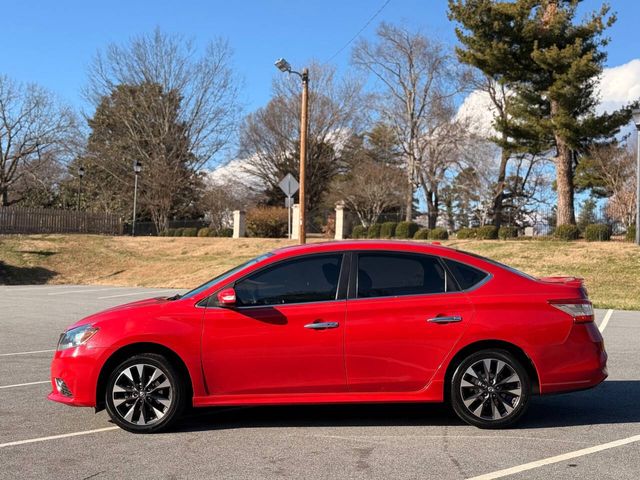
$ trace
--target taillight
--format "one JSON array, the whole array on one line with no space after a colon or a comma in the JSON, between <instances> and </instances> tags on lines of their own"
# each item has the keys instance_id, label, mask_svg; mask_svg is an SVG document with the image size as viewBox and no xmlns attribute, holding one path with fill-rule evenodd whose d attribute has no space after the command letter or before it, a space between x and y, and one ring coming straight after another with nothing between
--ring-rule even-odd
<instances>
[{"instance_id":1,"label":"taillight","mask_svg":"<svg viewBox=\"0 0 640 480\"><path fill-rule=\"evenodd\" d=\"M594 316L592 304L587 300L580 299L576 300L554 300L548 301L552 306L568 314L573 318L575 323L590 323L594 321Z\"/></svg>"}]
</instances>

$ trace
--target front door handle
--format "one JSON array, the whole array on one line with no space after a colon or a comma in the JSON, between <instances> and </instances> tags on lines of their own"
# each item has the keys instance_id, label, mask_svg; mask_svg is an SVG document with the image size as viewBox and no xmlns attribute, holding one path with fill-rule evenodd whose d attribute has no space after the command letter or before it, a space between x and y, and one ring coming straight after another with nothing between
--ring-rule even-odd
<instances>
[{"instance_id":1,"label":"front door handle","mask_svg":"<svg viewBox=\"0 0 640 480\"><path fill-rule=\"evenodd\" d=\"M432 323L440 324L444 324L460 322L461 322L463 317L455 315L457 316L440 316L427 319L427 322Z\"/></svg>"},{"instance_id":2,"label":"front door handle","mask_svg":"<svg viewBox=\"0 0 640 480\"><path fill-rule=\"evenodd\" d=\"M331 329L339 327L339 323L337 322L314 322L316 323L311 323L304 325L304 328L312 329L314 330L318 330Z\"/></svg>"}]
</instances>

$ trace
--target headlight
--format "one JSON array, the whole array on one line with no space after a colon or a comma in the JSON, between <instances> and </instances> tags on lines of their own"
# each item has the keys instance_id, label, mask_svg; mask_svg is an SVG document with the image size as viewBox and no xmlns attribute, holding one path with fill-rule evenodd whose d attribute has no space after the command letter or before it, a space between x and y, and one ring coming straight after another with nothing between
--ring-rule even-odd
<instances>
[{"instance_id":1,"label":"headlight","mask_svg":"<svg viewBox=\"0 0 640 480\"><path fill-rule=\"evenodd\" d=\"M88 325L84 325L69 330L61 335L58 343L57 350L63 350L76 347L86 343L86 342L98 332L98 328Z\"/></svg>"}]
</instances>

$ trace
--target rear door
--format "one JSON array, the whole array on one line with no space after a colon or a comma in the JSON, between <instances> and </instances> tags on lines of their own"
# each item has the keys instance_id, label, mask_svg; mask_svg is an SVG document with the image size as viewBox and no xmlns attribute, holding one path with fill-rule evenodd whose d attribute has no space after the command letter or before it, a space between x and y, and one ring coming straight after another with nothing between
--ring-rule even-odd
<instances>
[{"instance_id":1,"label":"rear door","mask_svg":"<svg viewBox=\"0 0 640 480\"><path fill-rule=\"evenodd\" d=\"M427 385L437 369L463 333L473 314L473 308L469 301L438 257L412 253L380 251L367 251L354 254L354 264L347 306L347 318L345 334L345 361L349 390L361 392L404 392L419 391Z\"/></svg>"}]
</instances>

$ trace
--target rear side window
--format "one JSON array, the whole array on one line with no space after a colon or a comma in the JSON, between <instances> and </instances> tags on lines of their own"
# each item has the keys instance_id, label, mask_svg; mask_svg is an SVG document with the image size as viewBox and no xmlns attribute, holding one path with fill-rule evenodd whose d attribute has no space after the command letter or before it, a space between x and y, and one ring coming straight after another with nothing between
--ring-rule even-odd
<instances>
[{"instance_id":1,"label":"rear side window","mask_svg":"<svg viewBox=\"0 0 640 480\"><path fill-rule=\"evenodd\" d=\"M282 262L257 272L238 282L235 286L237 301L239 306L251 306L274 305L332 300L336 298L342 258L342 254L333 254L329 255L315 255Z\"/></svg>"},{"instance_id":2,"label":"rear side window","mask_svg":"<svg viewBox=\"0 0 640 480\"><path fill-rule=\"evenodd\" d=\"M437 258L424 255L385 253L361 253L358 258L357 297L362 298L411 295L442 293L448 291L457 290L454 283L447 278L447 274Z\"/></svg>"},{"instance_id":3,"label":"rear side window","mask_svg":"<svg viewBox=\"0 0 640 480\"><path fill-rule=\"evenodd\" d=\"M466 290L475 286L484 280L489 275L487 273L465 264L449 259L443 259L447 266L447 267L452 273L462 290Z\"/></svg>"}]
</instances>

